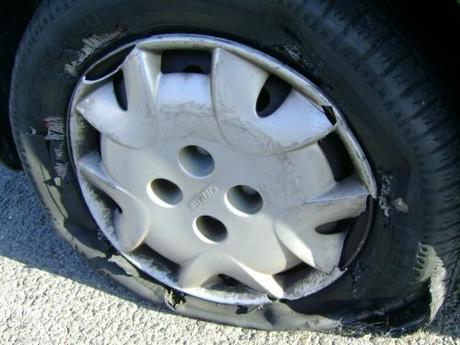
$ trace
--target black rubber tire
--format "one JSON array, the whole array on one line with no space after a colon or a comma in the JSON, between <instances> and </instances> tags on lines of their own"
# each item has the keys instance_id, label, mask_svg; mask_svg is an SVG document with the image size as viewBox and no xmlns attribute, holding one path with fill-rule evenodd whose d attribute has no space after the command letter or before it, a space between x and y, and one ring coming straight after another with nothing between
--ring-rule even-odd
<instances>
[{"instance_id":1,"label":"black rubber tire","mask_svg":"<svg viewBox=\"0 0 460 345\"><path fill-rule=\"evenodd\" d=\"M460 233L460 162L458 122L439 88L430 78L430 74L413 50L373 7L363 1L227 0L214 1L192 0L61 0L44 2L30 24L17 54L10 100L10 110L16 143L24 166L57 230L98 268L158 305L166 305L179 313L212 321L262 329L331 328L373 316L386 314L420 301L423 311L412 318L431 319L452 285L459 265ZM210 303L171 291L139 272L98 236L97 227L90 215L81 196L68 153L66 125L69 100L80 75L101 56L127 42L156 33L193 32L233 39L266 52L288 64L312 80L339 105L370 160L379 185L378 206L374 211L372 228L364 248L342 278L324 290L296 301L276 301L261 308L247 308ZM399 197L408 205L408 212L394 203Z\"/></svg>"}]
</instances>

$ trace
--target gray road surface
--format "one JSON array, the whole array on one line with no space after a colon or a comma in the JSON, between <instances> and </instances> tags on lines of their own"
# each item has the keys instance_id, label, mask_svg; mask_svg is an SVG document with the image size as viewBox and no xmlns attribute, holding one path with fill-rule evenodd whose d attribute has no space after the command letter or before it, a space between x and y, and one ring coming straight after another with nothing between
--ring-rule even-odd
<instances>
[{"instance_id":1,"label":"gray road surface","mask_svg":"<svg viewBox=\"0 0 460 345\"><path fill-rule=\"evenodd\" d=\"M397 339L385 337L366 336L358 338L336 336L313 332L264 332L217 325L158 312L147 308L139 298L105 278L97 275L50 227L23 173L13 173L0 167L0 344L236 344L337 344L460 344L460 325L459 306L454 302L442 313L437 324L424 331Z\"/></svg>"}]
</instances>

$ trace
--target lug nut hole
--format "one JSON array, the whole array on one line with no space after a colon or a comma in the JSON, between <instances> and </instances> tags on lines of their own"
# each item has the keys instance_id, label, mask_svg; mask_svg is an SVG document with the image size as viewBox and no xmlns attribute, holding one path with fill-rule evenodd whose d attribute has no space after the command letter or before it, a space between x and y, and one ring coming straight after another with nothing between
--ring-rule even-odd
<instances>
[{"instance_id":1,"label":"lug nut hole","mask_svg":"<svg viewBox=\"0 0 460 345\"><path fill-rule=\"evenodd\" d=\"M256 190L248 186L240 185L232 188L228 191L227 196L227 200L230 205L237 210L243 213L251 215L257 213L262 209L263 205L263 200L261 195Z\"/></svg>"},{"instance_id":2,"label":"lug nut hole","mask_svg":"<svg viewBox=\"0 0 460 345\"><path fill-rule=\"evenodd\" d=\"M173 206L178 204L182 200L183 196L181 189L174 183L166 179L157 179L152 181L150 185L151 190L156 200L160 203L166 204L165 206Z\"/></svg>"},{"instance_id":3,"label":"lug nut hole","mask_svg":"<svg viewBox=\"0 0 460 345\"><path fill-rule=\"evenodd\" d=\"M199 216L195 221L194 225L195 229L204 239L215 243L223 241L227 236L227 231L226 227L222 222L215 218L210 216Z\"/></svg>"},{"instance_id":4,"label":"lug nut hole","mask_svg":"<svg viewBox=\"0 0 460 345\"><path fill-rule=\"evenodd\" d=\"M184 170L188 173L196 177L204 177L210 175L214 169L215 164L213 158L209 152L203 148L198 146L187 146L182 149L179 154L180 163Z\"/></svg>"}]
</instances>

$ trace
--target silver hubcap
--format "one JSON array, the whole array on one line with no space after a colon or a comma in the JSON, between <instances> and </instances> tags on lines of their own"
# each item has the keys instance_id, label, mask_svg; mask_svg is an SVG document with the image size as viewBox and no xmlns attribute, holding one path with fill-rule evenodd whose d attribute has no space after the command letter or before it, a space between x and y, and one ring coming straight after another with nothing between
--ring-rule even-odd
<instances>
[{"instance_id":1,"label":"silver hubcap","mask_svg":"<svg viewBox=\"0 0 460 345\"><path fill-rule=\"evenodd\" d=\"M242 304L266 303L271 298L295 299L317 291L342 275L338 267L347 230L324 234L316 230L321 226L357 216L365 211L367 196L375 196L376 189L370 168L359 146L336 108L309 82L282 64L259 52L232 42L194 35L165 35L138 42L116 70L97 80L81 79L74 94L70 115L71 144L83 195L95 219L110 242L136 266L167 285L190 294L216 302ZM317 142L335 132L346 147L355 172L338 182L335 178L328 158ZM165 74L165 52L177 49L208 52L210 73L195 66ZM274 76L290 87L281 103L269 114L261 114L275 95L264 95L270 76ZM127 104L121 104L115 81L122 74ZM305 269L293 279L285 272L304 263ZM101 139L89 140L96 130Z\"/></svg>"}]
</instances>

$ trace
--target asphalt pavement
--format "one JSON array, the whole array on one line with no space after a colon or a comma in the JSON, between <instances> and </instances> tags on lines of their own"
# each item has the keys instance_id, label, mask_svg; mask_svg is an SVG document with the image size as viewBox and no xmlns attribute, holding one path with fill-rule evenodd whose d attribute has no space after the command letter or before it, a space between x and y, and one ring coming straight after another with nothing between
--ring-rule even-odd
<instances>
[{"instance_id":1,"label":"asphalt pavement","mask_svg":"<svg viewBox=\"0 0 460 345\"><path fill-rule=\"evenodd\" d=\"M266 332L219 325L198 321L153 310L138 297L114 283L106 277L100 276L56 234L49 224L24 174L12 172L0 167L0 344L265 344L319 344L323 345L362 344L415 344L419 345L460 344L460 306L458 301L451 301L442 312L434 324L427 329L399 338L366 335L359 337L347 337L307 331L279 332Z\"/></svg>"}]
</instances>

